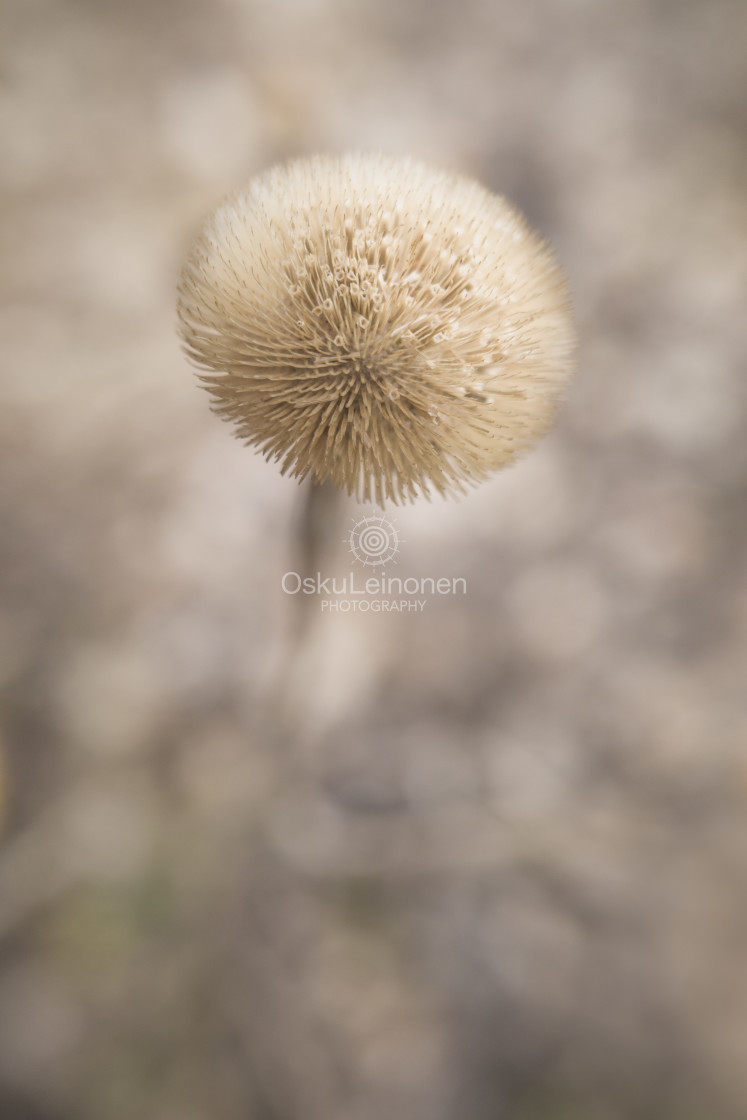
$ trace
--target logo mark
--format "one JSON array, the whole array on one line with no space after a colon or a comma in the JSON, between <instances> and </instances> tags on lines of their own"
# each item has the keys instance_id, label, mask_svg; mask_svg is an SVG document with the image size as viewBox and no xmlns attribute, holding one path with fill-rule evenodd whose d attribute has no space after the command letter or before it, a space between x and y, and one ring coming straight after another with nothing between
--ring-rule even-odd
<instances>
[{"instance_id":1,"label":"logo mark","mask_svg":"<svg viewBox=\"0 0 747 1120\"><path fill-rule=\"evenodd\" d=\"M399 536L394 524L381 515L371 515L358 520L351 529L348 538L349 549L355 558L364 565L374 567L382 566L394 559L399 549Z\"/></svg>"}]
</instances>

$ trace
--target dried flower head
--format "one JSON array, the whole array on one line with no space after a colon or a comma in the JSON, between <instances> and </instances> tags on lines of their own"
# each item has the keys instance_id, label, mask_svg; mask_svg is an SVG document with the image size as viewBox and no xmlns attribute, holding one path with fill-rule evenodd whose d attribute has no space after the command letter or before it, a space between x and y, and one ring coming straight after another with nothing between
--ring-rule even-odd
<instances>
[{"instance_id":1,"label":"dried flower head","mask_svg":"<svg viewBox=\"0 0 747 1120\"><path fill-rule=\"evenodd\" d=\"M220 205L196 241L181 275L178 310L187 352L202 369L217 412L236 424L236 435L283 463L283 473L326 481L368 500L406 500L432 488L443 495L506 465L548 429L559 393L571 371L574 336L565 281L549 249L508 202L464 178L435 171L411 160L355 155L342 158L310 158L270 170Z\"/></svg>"}]
</instances>

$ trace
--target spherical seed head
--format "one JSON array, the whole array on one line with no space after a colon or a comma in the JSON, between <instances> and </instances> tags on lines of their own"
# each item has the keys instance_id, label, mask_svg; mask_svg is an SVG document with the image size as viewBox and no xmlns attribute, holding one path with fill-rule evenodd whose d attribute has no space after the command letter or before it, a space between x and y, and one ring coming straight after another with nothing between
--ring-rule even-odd
<instances>
[{"instance_id":1,"label":"spherical seed head","mask_svg":"<svg viewBox=\"0 0 747 1120\"><path fill-rule=\"evenodd\" d=\"M406 500L431 491L448 494L508 464L549 428L558 396L571 372L574 337L566 284L550 250L509 203L466 178L438 172L412 160L356 155L340 158L313 157L272 169L223 202L209 218L180 275L178 314L187 352L202 370L217 412L234 423L236 435L282 462L283 473L330 482L367 500Z\"/></svg>"}]
</instances>

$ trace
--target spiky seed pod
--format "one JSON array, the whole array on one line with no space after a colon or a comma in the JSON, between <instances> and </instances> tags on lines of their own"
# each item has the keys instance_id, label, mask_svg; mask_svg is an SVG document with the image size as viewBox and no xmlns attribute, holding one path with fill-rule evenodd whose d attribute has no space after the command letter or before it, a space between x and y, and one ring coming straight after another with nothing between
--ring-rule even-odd
<instances>
[{"instance_id":1,"label":"spiky seed pod","mask_svg":"<svg viewBox=\"0 0 747 1120\"><path fill-rule=\"evenodd\" d=\"M187 352L202 370L217 413L234 422L238 436L282 463L283 472L333 484L364 499L410 499L433 488L443 495L508 464L549 428L558 396L571 371L574 336L565 281L549 249L511 205L466 178L434 171L413 160L356 155L340 158L314 157L270 170L218 206L197 239L181 274L178 311Z\"/></svg>"}]
</instances>

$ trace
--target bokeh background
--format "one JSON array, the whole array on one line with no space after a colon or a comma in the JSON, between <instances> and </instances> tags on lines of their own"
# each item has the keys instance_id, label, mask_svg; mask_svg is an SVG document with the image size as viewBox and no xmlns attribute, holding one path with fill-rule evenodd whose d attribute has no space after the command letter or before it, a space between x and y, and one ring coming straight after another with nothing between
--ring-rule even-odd
<instances>
[{"instance_id":1,"label":"bokeh background","mask_svg":"<svg viewBox=\"0 0 747 1120\"><path fill-rule=\"evenodd\" d=\"M0 75L0 515L2 835L0 839L0 1118L18 1120L741 1120L747 1115L747 390L747 7L742 0L273 0L0 0ZM297 564L303 490L238 442L212 414L175 337L174 287L182 259L207 210L235 184L291 155L355 149L408 154L472 175L517 203L552 242L571 279L580 334L579 369L551 435L527 459L461 499L387 510L401 536L397 575L466 577L469 594L432 600L422 615L323 615L281 592L281 575ZM366 510L345 500L316 548L325 572L350 570L345 533Z\"/></svg>"}]
</instances>

